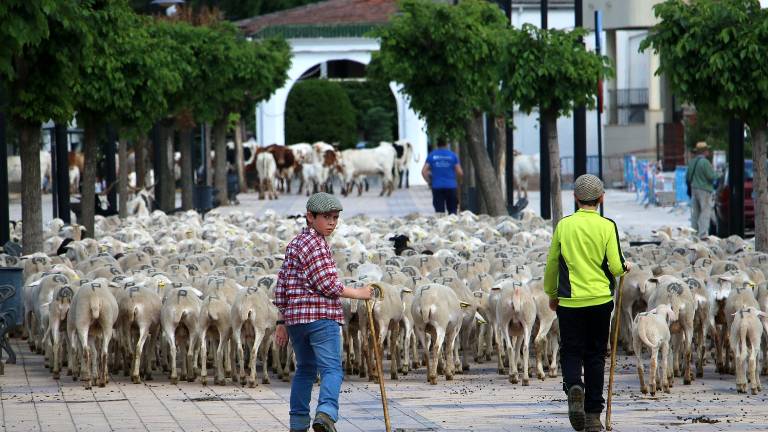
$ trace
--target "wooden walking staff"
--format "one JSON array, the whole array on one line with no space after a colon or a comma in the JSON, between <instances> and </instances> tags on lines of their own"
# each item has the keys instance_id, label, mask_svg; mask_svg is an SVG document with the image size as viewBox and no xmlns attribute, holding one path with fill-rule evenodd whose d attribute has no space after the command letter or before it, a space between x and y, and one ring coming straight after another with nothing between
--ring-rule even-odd
<instances>
[{"instance_id":1,"label":"wooden walking staff","mask_svg":"<svg viewBox=\"0 0 768 432\"><path fill-rule=\"evenodd\" d=\"M380 389L380 393L384 415L386 432L391 432L391 425L389 416L387 398L384 383L383 369L381 352L378 341L378 337L375 330L373 318L373 302L370 300L365 300L368 314L368 320L374 353L376 360L376 366ZM374 299L380 299L382 295L382 288L376 284L371 285L374 289Z\"/></svg>"},{"instance_id":2,"label":"wooden walking staff","mask_svg":"<svg viewBox=\"0 0 768 432\"><path fill-rule=\"evenodd\" d=\"M609 377L608 391L606 411L605 426L608 431L612 430L611 420L612 387L613 389L614 376L618 338L621 314L621 309L622 295L624 280L623 274L620 278L616 305L614 310L615 316L615 320L612 338Z\"/></svg>"}]
</instances>

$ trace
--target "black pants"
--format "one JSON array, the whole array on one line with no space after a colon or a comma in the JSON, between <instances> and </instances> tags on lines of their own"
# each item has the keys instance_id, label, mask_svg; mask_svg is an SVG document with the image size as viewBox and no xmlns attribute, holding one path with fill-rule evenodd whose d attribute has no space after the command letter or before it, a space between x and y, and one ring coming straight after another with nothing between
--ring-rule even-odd
<instances>
[{"instance_id":1,"label":"black pants","mask_svg":"<svg viewBox=\"0 0 768 432\"><path fill-rule=\"evenodd\" d=\"M454 188L441 188L439 189L432 189L433 199L433 206L436 212L441 213L446 212L446 207L448 214L457 214L457 190Z\"/></svg>"},{"instance_id":2,"label":"black pants","mask_svg":"<svg viewBox=\"0 0 768 432\"><path fill-rule=\"evenodd\" d=\"M601 305L579 308L570 308L558 306L557 311L561 338L560 355L563 378L563 387L567 395L569 388L574 385L582 385L585 390L585 412L592 413L601 413L604 407L603 390L604 386L605 362L613 301ZM584 379L582 382L582 367Z\"/></svg>"}]
</instances>

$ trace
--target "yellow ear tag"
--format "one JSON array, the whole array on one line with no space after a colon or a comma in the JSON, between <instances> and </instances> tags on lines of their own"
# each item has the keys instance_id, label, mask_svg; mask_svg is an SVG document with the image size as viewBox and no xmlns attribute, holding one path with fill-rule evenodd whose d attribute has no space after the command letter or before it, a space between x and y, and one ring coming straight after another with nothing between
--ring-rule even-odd
<instances>
[{"instance_id":1,"label":"yellow ear tag","mask_svg":"<svg viewBox=\"0 0 768 432\"><path fill-rule=\"evenodd\" d=\"M162 280L158 282L158 287L162 289L166 286L166 283Z\"/></svg>"},{"instance_id":2,"label":"yellow ear tag","mask_svg":"<svg viewBox=\"0 0 768 432\"><path fill-rule=\"evenodd\" d=\"M470 304L462 301L460 301L460 304L461 308L466 308L470 306Z\"/></svg>"}]
</instances>

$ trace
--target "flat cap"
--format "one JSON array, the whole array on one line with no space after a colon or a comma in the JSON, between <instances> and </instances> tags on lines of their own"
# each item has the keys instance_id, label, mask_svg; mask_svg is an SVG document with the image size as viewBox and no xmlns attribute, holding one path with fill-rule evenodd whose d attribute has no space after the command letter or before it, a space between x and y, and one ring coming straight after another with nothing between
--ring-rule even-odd
<instances>
[{"instance_id":1,"label":"flat cap","mask_svg":"<svg viewBox=\"0 0 768 432\"><path fill-rule=\"evenodd\" d=\"M333 211L342 211L343 207L338 198L333 195L322 192L312 194L308 200L306 206L307 211L315 213L325 213Z\"/></svg>"},{"instance_id":2,"label":"flat cap","mask_svg":"<svg viewBox=\"0 0 768 432\"><path fill-rule=\"evenodd\" d=\"M602 196L604 192L603 182L598 177L591 174L584 174L577 178L574 184L574 192L577 199L582 202L595 200Z\"/></svg>"}]
</instances>

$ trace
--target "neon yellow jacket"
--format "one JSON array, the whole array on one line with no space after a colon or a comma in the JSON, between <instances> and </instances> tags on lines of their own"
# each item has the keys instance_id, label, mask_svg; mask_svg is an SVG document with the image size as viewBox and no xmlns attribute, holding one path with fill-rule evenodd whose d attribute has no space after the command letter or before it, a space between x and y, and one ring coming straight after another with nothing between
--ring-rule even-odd
<instances>
[{"instance_id":1,"label":"neon yellow jacket","mask_svg":"<svg viewBox=\"0 0 768 432\"><path fill-rule=\"evenodd\" d=\"M550 298L560 298L559 305L572 308L600 305L611 301L616 282L615 277L624 274L624 260L619 243L617 225L610 219L602 217L596 211L580 209L575 213L560 220L555 230L548 255L544 278L544 290Z\"/></svg>"}]
</instances>

